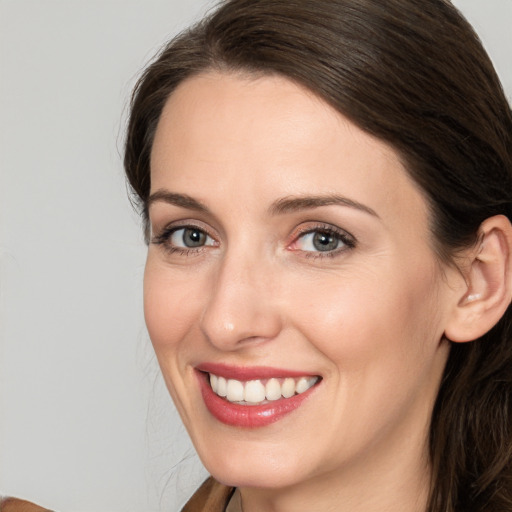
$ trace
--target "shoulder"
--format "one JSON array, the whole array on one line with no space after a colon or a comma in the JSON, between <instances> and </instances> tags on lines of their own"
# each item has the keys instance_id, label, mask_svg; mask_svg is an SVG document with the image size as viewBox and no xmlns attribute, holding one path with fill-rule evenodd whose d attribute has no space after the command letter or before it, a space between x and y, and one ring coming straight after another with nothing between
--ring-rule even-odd
<instances>
[{"instance_id":1,"label":"shoulder","mask_svg":"<svg viewBox=\"0 0 512 512\"><path fill-rule=\"evenodd\" d=\"M207 479L195 493L183 508L181 512L224 512L227 505L234 491L234 488L226 486L218 482L211 477Z\"/></svg>"}]
</instances>

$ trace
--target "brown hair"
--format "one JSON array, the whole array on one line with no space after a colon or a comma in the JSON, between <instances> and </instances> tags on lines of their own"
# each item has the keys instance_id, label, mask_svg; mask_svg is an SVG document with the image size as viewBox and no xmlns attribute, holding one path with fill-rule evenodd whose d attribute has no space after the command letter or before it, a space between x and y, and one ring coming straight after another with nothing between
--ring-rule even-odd
<instances>
[{"instance_id":1,"label":"brown hair","mask_svg":"<svg viewBox=\"0 0 512 512\"><path fill-rule=\"evenodd\" d=\"M449 263L457 250L475 243L479 226L486 218L500 213L512 220L512 114L493 66L471 26L447 0L244 0L225 1L208 17L170 42L143 74L134 91L126 142L125 171L147 227L147 203L150 187L150 153L157 124L167 98L180 83L198 73L213 69L231 72L281 74L307 87L362 129L392 145L401 156L410 175L423 190L431 209L431 227L437 253ZM428 512L512 512L512 309L510 305L500 322L482 338L472 343L453 344L433 413L430 432L432 482Z\"/></svg>"}]
</instances>

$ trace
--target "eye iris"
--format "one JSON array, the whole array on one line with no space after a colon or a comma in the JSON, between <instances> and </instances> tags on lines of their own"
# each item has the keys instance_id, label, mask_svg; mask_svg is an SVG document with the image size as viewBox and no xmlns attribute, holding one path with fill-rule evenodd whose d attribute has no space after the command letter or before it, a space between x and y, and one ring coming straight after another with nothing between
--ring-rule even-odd
<instances>
[{"instance_id":1,"label":"eye iris","mask_svg":"<svg viewBox=\"0 0 512 512\"><path fill-rule=\"evenodd\" d=\"M316 250L325 252L326 251L330 251L336 249L338 245L338 239L331 234L323 232L316 232L313 237L313 245Z\"/></svg>"},{"instance_id":2,"label":"eye iris","mask_svg":"<svg viewBox=\"0 0 512 512\"><path fill-rule=\"evenodd\" d=\"M206 234L198 229L192 228L185 228L183 234L183 242L186 247L199 247L204 245L206 240Z\"/></svg>"}]
</instances>

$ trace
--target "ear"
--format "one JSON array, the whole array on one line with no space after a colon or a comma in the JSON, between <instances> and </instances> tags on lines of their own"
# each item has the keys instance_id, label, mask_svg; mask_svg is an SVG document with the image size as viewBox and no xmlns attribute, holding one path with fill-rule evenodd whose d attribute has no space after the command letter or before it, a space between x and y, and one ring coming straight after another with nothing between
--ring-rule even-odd
<instances>
[{"instance_id":1,"label":"ear","mask_svg":"<svg viewBox=\"0 0 512 512\"><path fill-rule=\"evenodd\" d=\"M502 215L487 218L479 228L477 246L468 251L465 255L467 259L461 270L465 284L462 290L455 299L454 308L445 328L445 337L454 342L465 342L474 340L480 337L490 330L501 318L512 301L512 226L508 218Z\"/></svg>"}]
</instances>

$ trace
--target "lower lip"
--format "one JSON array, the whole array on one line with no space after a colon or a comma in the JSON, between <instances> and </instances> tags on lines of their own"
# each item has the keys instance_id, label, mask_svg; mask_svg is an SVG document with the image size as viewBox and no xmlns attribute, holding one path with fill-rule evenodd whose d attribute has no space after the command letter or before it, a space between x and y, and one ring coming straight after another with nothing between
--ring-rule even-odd
<instances>
[{"instance_id":1,"label":"lower lip","mask_svg":"<svg viewBox=\"0 0 512 512\"><path fill-rule=\"evenodd\" d=\"M289 398L284 398L261 405L242 405L230 402L214 393L208 382L208 375L199 371L201 391L203 399L208 410L218 421L231 426L250 428L264 427L278 421L300 407L309 397L317 386L315 385L307 391Z\"/></svg>"}]
</instances>

